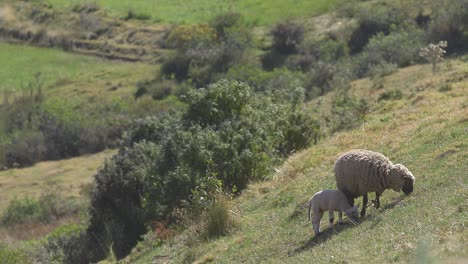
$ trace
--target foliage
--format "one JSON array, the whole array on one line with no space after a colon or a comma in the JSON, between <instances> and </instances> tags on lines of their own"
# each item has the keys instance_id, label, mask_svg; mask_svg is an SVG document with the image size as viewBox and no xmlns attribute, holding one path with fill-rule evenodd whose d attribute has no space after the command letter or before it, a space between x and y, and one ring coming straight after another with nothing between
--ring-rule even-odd
<instances>
[{"instance_id":1,"label":"foliage","mask_svg":"<svg viewBox=\"0 0 468 264\"><path fill-rule=\"evenodd\" d=\"M400 67L408 66L419 59L418 55L419 47L422 45L424 37L424 32L416 27L415 25L410 24L403 28L391 31L387 36L380 32L370 39L368 44L364 48L363 52L358 57L358 75L363 76L369 73L371 67L384 63L396 64Z\"/></svg>"},{"instance_id":2,"label":"foliage","mask_svg":"<svg viewBox=\"0 0 468 264\"><path fill-rule=\"evenodd\" d=\"M403 94L401 90L399 89L394 89L392 90L386 91L380 95L379 96L378 101L387 100L394 100L401 99L403 96Z\"/></svg>"},{"instance_id":3,"label":"foliage","mask_svg":"<svg viewBox=\"0 0 468 264\"><path fill-rule=\"evenodd\" d=\"M168 37L166 42L166 46L170 48L188 48L193 47L201 43L212 43L217 38L216 31L211 27L207 24L197 24L193 25L181 25L177 27L172 31Z\"/></svg>"},{"instance_id":4,"label":"foliage","mask_svg":"<svg viewBox=\"0 0 468 264\"><path fill-rule=\"evenodd\" d=\"M96 176L96 186L92 196L90 225L88 229L88 236L97 238L94 243L109 241L104 248L111 245L118 259L127 254L145 231L145 225L154 220L171 222L176 220L173 211L190 203L195 204L201 209L208 205L201 201L211 201L214 190L222 189L236 193L244 189L249 182L263 179L270 173L272 165L291 152L304 148L316 140L319 129L318 123L313 114L302 111L303 91L290 100L276 101L268 96L257 94L246 84L233 81L220 81L205 88L190 92L185 99L189 109L182 115L168 115L157 118L148 118L137 121L131 129L125 133L119 153L100 170ZM106 252L97 252L96 259L103 258ZM103 226L108 226L109 233L105 233Z\"/></svg>"},{"instance_id":5,"label":"foliage","mask_svg":"<svg viewBox=\"0 0 468 264\"><path fill-rule=\"evenodd\" d=\"M200 235L203 240L208 240L218 238L218 237L227 235L231 231L235 225L235 222L230 212L230 207L229 202L226 197L222 197L218 194L218 198L209 205L204 214L201 221L202 227L203 228Z\"/></svg>"},{"instance_id":6,"label":"foliage","mask_svg":"<svg viewBox=\"0 0 468 264\"><path fill-rule=\"evenodd\" d=\"M6 225L18 223L23 223L32 219L37 219L41 218L41 207L38 201L31 198L26 198L20 199L16 198L11 201L9 206L5 211L2 218L2 224Z\"/></svg>"},{"instance_id":7,"label":"foliage","mask_svg":"<svg viewBox=\"0 0 468 264\"><path fill-rule=\"evenodd\" d=\"M304 28L300 25L293 22L287 21L288 22L283 22L276 25L271 31L273 39L273 43L271 47L280 53L284 54L288 54L295 53L300 45L304 38Z\"/></svg>"},{"instance_id":8,"label":"foliage","mask_svg":"<svg viewBox=\"0 0 468 264\"><path fill-rule=\"evenodd\" d=\"M369 108L367 102L364 98L360 98L356 96L349 95L349 87L345 86L338 86L336 94L332 103L331 118L328 120L329 124L329 128L332 133L343 130L347 130L355 128L359 126L364 120Z\"/></svg>"},{"instance_id":9,"label":"foliage","mask_svg":"<svg viewBox=\"0 0 468 264\"><path fill-rule=\"evenodd\" d=\"M31 263L27 257L24 253L18 250L10 248L6 243L2 242L0 242L0 257L1 263L10 264L23 263L21 264Z\"/></svg>"},{"instance_id":10,"label":"foliage","mask_svg":"<svg viewBox=\"0 0 468 264\"><path fill-rule=\"evenodd\" d=\"M348 42L349 49L351 54L355 54L362 51L372 37L379 33L386 35L390 32L392 26L398 27L406 21L411 20L411 18L406 9L393 5L388 5L383 2L376 2L375 4L365 5L356 5L357 4L352 2L347 5L355 5L349 15L358 20L358 27L353 32Z\"/></svg>"},{"instance_id":11,"label":"foliage","mask_svg":"<svg viewBox=\"0 0 468 264\"><path fill-rule=\"evenodd\" d=\"M71 199L64 199L58 190L50 188L37 199L27 197L21 198L14 198L4 212L1 221L2 225L8 226L12 225L38 221L40 222L49 223L57 220L65 216L77 214L82 210L82 205Z\"/></svg>"},{"instance_id":12,"label":"foliage","mask_svg":"<svg viewBox=\"0 0 468 264\"><path fill-rule=\"evenodd\" d=\"M442 40L448 41L449 45L446 50L450 54L459 51L466 51L468 38L468 33L466 29L468 25L468 12L466 11L468 8L468 0L449 0L438 2L434 5L434 12L429 23L428 30L429 36L431 41L436 42Z\"/></svg>"},{"instance_id":13,"label":"foliage","mask_svg":"<svg viewBox=\"0 0 468 264\"><path fill-rule=\"evenodd\" d=\"M89 251L87 241L83 227L73 224L65 225L59 227L43 238L37 241L32 241L24 250L27 255L37 263L63 263L68 264L83 263L89 263L88 256Z\"/></svg>"},{"instance_id":14,"label":"foliage","mask_svg":"<svg viewBox=\"0 0 468 264\"><path fill-rule=\"evenodd\" d=\"M435 74L437 70L437 63L443 61L444 59L443 57L446 52L447 51L443 49L447 47L447 41L441 41L437 44L434 44L430 43L425 47L420 49L420 51L419 55L429 61L432 65L432 70L433 74Z\"/></svg>"},{"instance_id":15,"label":"foliage","mask_svg":"<svg viewBox=\"0 0 468 264\"><path fill-rule=\"evenodd\" d=\"M211 25L202 24L198 25L182 25L173 30L169 36L167 42L169 47L177 48L175 52L165 58L161 69L161 73L164 78L174 78L180 82L186 81L198 88L205 86L214 81L217 75L228 71L230 67L238 63L243 59L243 55L247 48L251 45L252 39L251 33L249 28L242 19L240 15L236 13L228 13L215 17Z\"/></svg>"}]
</instances>

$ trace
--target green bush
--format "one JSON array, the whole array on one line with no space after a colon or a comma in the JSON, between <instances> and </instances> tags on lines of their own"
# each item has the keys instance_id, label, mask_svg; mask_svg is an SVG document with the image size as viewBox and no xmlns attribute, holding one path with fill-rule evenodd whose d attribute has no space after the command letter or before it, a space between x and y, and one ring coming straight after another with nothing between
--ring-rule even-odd
<instances>
[{"instance_id":1,"label":"green bush","mask_svg":"<svg viewBox=\"0 0 468 264\"><path fill-rule=\"evenodd\" d=\"M304 38L304 28L300 25L290 21L278 23L271 31L271 34L273 38L273 43L272 45L273 49L277 51L282 54L291 54L297 52L299 46Z\"/></svg>"},{"instance_id":2,"label":"green bush","mask_svg":"<svg viewBox=\"0 0 468 264\"><path fill-rule=\"evenodd\" d=\"M117 258L124 257L137 242L145 231L145 224L153 220L171 222L178 216L172 214L175 209L193 204L201 209L208 205L199 202L212 200L213 188L236 193L245 189L249 182L260 180L268 176L273 165L291 152L304 148L316 140L319 129L315 115L302 111L303 91L292 97L278 96L281 100L261 94L257 94L246 84L233 81L220 81L205 88L190 92L185 99L188 107L183 115L167 115L157 118L146 118L138 121L124 134L119 153L110 160L95 176L95 186L91 201L91 217L87 235L93 239L91 245L105 244L102 248L107 249L111 244ZM104 258L107 252L96 247L97 252L92 253L94 261Z\"/></svg>"},{"instance_id":3,"label":"green bush","mask_svg":"<svg viewBox=\"0 0 468 264\"><path fill-rule=\"evenodd\" d=\"M386 91L379 96L378 101L387 100L394 100L401 99L403 96L403 94L401 90L397 89L393 89L393 90Z\"/></svg>"},{"instance_id":4,"label":"green bush","mask_svg":"<svg viewBox=\"0 0 468 264\"><path fill-rule=\"evenodd\" d=\"M229 83L222 81L208 87L207 89L202 89L189 93L186 99L189 106L189 108L186 114L186 119L196 122L204 126L221 123L230 119L237 118L241 115L247 105L249 105L253 95L250 87L246 84L237 82Z\"/></svg>"},{"instance_id":5,"label":"green bush","mask_svg":"<svg viewBox=\"0 0 468 264\"><path fill-rule=\"evenodd\" d=\"M16 198L12 200L7 208L3 213L1 224L8 226L8 225L19 224L27 222L33 222L35 221L47 223L57 220L67 215L75 215L83 211L84 211L83 204L78 203L75 199L66 199L56 190L51 189L47 191L37 199L27 197L23 198Z\"/></svg>"},{"instance_id":6,"label":"green bush","mask_svg":"<svg viewBox=\"0 0 468 264\"><path fill-rule=\"evenodd\" d=\"M180 26L173 31L168 38L167 42L169 46L177 49L174 54L170 55L165 59L161 68L161 75L166 78L170 79L174 78L180 82L186 81L198 88L203 87L215 81L217 75L227 72L232 66L243 60L245 50L250 47L252 40L250 29L243 21L239 15L234 13L229 13L218 17L212 22L212 26L206 25Z\"/></svg>"},{"instance_id":7,"label":"green bush","mask_svg":"<svg viewBox=\"0 0 468 264\"><path fill-rule=\"evenodd\" d=\"M448 0L437 2L433 7L434 11L429 23L428 30L431 42L437 43L442 40L444 40L448 42L447 52L450 53L467 51L468 33L467 29L468 25L468 12L466 11L468 8L468 0Z\"/></svg>"},{"instance_id":8,"label":"green bush","mask_svg":"<svg viewBox=\"0 0 468 264\"><path fill-rule=\"evenodd\" d=\"M352 16L358 20L358 26L353 32L348 42L349 49L351 54L355 54L362 51L372 37L379 33L381 33L385 35L389 33L392 26L400 27L401 24L412 19L408 12L400 7L395 6L382 2L377 2L373 4L365 5L358 5L352 2L348 5L355 5L355 8L352 8L348 15Z\"/></svg>"},{"instance_id":9,"label":"green bush","mask_svg":"<svg viewBox=\"0 0 468 264\"><path fill-rule=\"evenodd\" d=\"M334 133L343 130L347 130L352 129L357 127L364 121L366 114L368 110L368 104L366 100L355 96L349 95L348 91L349 87L339 87L332 103L331 117L328 120L330 132Z\"/></svg>"},{"instance_id":10,"label":"green bush","mask_svg":"<svg viewBox=\"0 0 468 264\"><path fill-rule=\"evenodd\" d=\"M33 220L40 219L42 216L42 209L40 204L37 200L27 197L22 199L16 198L12 200L2 216L2 224L7 225L22 223Z\"/></svg>"},{"instance_id":11,"label":"green bush","mask_svg":"<svg viewBox=\"0 0 468 264\"><path fill-rule=\"evenodd\" d=\"M19 263L23 264L32 263L24 253L18 250L13 249L3 242L0 242L0 260L2 264L15 264Z\"/></svg>"},{"instance_id":12,"label":"green bush","mask_svg":"<svg viewBox=\"0 0 468 264\"><path fill-rule=\"evenodd\" d=\"M134 19L141 20L147 20L151 19L151 15L146 13L136 13L134 10L130 9L127 12L127 16L123 19L126 20Z\"/></svg>"},{"instance_id":13,"label":"green bush","mask_svg":"<svg viewBox=\"0 0 468 264\"><path fill-rule=\"evenodd\" d=\"M212 203L206 210L205 214L203 215L202 222L203 227L202 231L200 235L203 240L208 240L218 238L218 237L227 235L231 231L235 225L234 219L231 217L228 201L224 198L220 197Z\"/></svg>"},{"instance_id":14,"label":"green bush","mask_svg":"<svg viewBox=\"0 0 468 264\"><path fill-rule=\"evenodd\" d=\"M414 62L420 61L419 52L419 48L424 44L425 33L413 24L410 24L406 26L392 31L387 35L380 33L371 38L361 54L358 56L357 65L359 68L358 73L359 77L368 74L372 66L389 63L398 65L400 67L407 66Z\"/></svg>"}]
</instances>

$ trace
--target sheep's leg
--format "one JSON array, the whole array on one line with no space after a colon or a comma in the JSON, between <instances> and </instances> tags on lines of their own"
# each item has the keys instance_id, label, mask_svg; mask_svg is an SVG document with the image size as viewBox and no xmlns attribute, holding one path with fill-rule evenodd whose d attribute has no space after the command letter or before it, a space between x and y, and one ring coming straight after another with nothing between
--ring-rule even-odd
<instances>
[{"instance_id":1,"label":"sheep's leg","mask_svg":"<svg viewBox=\"0 0 468 264\"><path fill-rule=\"evenodd\" d=\"M320 221L323 215L323 212L315 213L314 211L313 224L313 228L316 235L319 235L320 233Z\"/></svg>"},{"instance_id":2,"label":"sheep's leg","mask_svg":"<svg viewBox=\"0 0 468 264\"><path fill-rule=\"evenodd\" d=\"M380 206L380 195L383 193L377 193L376 191L376 199L374 201L374 205L377 210Z\"/></svg>"},{"instance_id":3,"label":"sheep's leg","mask_svg":"<svg viewBox=\"0 0 468 264\"><path fill-rule=\"evenodd\" d=\"M368 201L368 197L367 193L363 195L363 202L362 209L360 213L361 217L364 217L366 212L366 209Z\"/></svg>"},{"instance_id":4,"label":"sheep's leg","mask_svg":"<svg viewBox=\"0 0 468 264\"><path fill-rule=\"evenodd\" d=\"M329 211L329 225L332 226L334 221L334 211Z\"/></svg>"},{"instance_id":5,"label":"sheep's leg","mask_svg":"<svg viewBox=\"0 0 468 264\"><path fill-rule=\"evenodd\" d=\"M342 190L342 191L345 195L347 199L349 204L352 206L354 206L354 197L345 189Z\"/></svg>"}]
</instances>

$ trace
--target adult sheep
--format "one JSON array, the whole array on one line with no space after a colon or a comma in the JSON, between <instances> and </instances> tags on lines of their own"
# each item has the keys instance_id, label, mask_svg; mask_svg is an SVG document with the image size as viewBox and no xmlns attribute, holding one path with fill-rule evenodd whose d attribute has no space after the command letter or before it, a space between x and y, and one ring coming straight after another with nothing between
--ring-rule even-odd
<instances>
[{"instance_id":1,"label":"adult sheep","mask_svg":"<svg viewBox=\"0 0 468 264\"><path fill-rule=\"evenodd\" d=\"M371 151L359 149L355 149L345 153L339 157L335 164L334 168L337 186L346 196L350 204L354 206L354 199L363 195L363 203L361 213L361 218L365 215L369 192L375 192L377 198L373 201L375 207L378 209L380 205L380 195L387 189L392 189L397 192L401 190L407 195L412 192L415 178L409 170L404 166L400 164L394 164L386 157L379 153Z\"/></svg>"}]
</instances>

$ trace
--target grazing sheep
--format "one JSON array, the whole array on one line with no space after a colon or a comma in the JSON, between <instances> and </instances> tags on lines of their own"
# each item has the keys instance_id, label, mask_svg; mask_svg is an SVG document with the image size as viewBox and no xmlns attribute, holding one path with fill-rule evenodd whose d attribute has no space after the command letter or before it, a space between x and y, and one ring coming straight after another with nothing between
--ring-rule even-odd
<instances>
[{"instance_id":1,"label":"grazing sheep","mask_svg":"<svg viewBox=\"0 0 468 264\"><path fill-rule=\"evenodd\" d=\"M315 234L318 235L320 234L320 220L322 219L324 211L328 211L329 217L329 224L332 225L334 220L334 211L338 211L339 223L342 223L342 213L344 212L350 220L354 223L357 216L357 211L358 205L354 206L354 207L349 204L347 199L343 192L339 190L323 190L318 192L311 197L309 201L308 218L308 222L310 219L311 209L313 212L313 219L312 221Z\"/></svg>"},{"instance_id":2,"label":"grazing sheep","mask_svg":"<svg viewBox=\"0 0 468 264\"><path fill-rule=\"evenodd\" d=\"M363 204L361 212L361 218L365 215L368 198L367 194L370 192L375 192L376 198L373 202L375 207L378 209L380 205L380 195L387 189L392 189L397 192L401 190L407 195L412 192L415 178L409 170L404 166L400 164L394 164L382 154L375 152L366 150L356 149L348 152L339 157L334 168L337 186L346 196L350 204L354 205L354 199L363 195Z\"/></svg>"}]
</instances>

